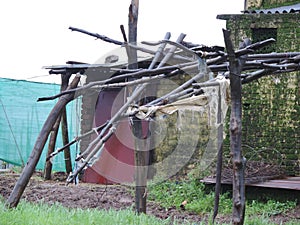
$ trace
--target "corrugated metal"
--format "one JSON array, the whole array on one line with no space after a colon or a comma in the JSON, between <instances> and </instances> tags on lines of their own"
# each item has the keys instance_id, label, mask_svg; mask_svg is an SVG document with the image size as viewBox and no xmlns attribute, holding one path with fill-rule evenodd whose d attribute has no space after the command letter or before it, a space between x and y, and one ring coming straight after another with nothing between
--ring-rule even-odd
<instances>
[{"instance_id":1,"label":"corrugated metal","mask_svg":"<svg viewBox=\"0 0 300 225\"><path fill-rule=\"evenodd\" d=\"M114 183L129 183L134 181L134 139L131 131L129 122L126 118L120 121L115 132L105 144L105 146L100 158L93 166L88 168L84 173L83 181L89 183L113 184ZM108 89L100 92L98 98L95 109L95 116L94 120L95 126L99 126L103 124L123 106L124 102L124 89Z\"/></svg>"},{"instance_id":2,"label":"corrugated metal","mask_svg":"<svg viewBox=\"0 0 300 225\"><path fill-rule=\"evenodd\" d=\"M275 8L267 9L247 10L243 11L244 14L274 14L293 13L299 13L300 11L300 3L299 3L297 4L296 4L288 6L284 6Z\"/></svg>"}]
</instances>

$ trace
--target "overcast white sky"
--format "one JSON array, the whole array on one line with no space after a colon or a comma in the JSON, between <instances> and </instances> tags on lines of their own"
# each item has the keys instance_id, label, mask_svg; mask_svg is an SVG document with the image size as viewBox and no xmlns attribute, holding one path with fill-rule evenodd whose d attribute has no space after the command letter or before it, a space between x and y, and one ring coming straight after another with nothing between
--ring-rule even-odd
<instances>
[{"instance_id":1,"label":"overcast white sky","mask_svg":"<svg viewBox=\"0 0 300 225\"><path fill-rule=\"evenodd\" d=\"M71 32L67 27L72 26L101 34L122 41L122 37L119 27L123 23L127 32L128 10L131 0L56 0L10 0L0 2L0 23L1 27L0 46L0 77L7 77L15 79L25 79L33 81L52 82L57 82L57 75L48 75L48 70L42 69L43 66L64 64L69 60L74 60L92 63L111 50L115 49L117 46L107 43L77 32ZM180 33L188 34L184 40L199 44L224 46L222 31L225 26L225 21L216 19L217 14L232 14L239 13L243 10L244 0L187 0L183 1L175 0L140 0L138 27L138 41L154 41L161 40L168 31L172 33L171 40L175 40Z\"/></svg>"}]
</instances>

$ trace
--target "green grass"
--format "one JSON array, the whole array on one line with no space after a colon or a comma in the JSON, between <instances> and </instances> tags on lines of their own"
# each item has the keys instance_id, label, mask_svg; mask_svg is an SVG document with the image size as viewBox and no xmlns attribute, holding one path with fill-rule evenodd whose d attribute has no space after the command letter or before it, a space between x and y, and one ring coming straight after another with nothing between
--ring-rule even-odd
<instances>
[{"instance_id":1,"label":"green grass","mask_svg":"<svg viewBox=\"0 0 300 225\"><path fill-rule=\"evenodd\" d=\"M44 204L34 204L23 201L22 200L16 209L7 209L3 200L0 200L0 224L3 225L74 225L82 225L86 224L91 225L95 224L116 225L138 225L143 224L148 225L164 224L168 225L171 223L171 219L161 220L153 216L146 215L142 214L138 216L131 209L118 211L112 210L108 210L84 209L86 210L78 209L69 209L57 204L51 205L51 206ZM182 224L178 222L177 224Z\"/></svg>"},{"instance_id":2,"label":"green grass","mask_svg":"<svg viewBox=\"0 0 300 225\"><path fill-rule=\"evenodd\" d=\"M174 181L168 181L150 186L149 191L149 199L160 203L164 208L175 207L179 209L182 202L186 199L187 203L185 209L199 214L200 216L206 214L212 214L214 205L214 193L205 191L205 185L194 178L187 180L178 182ZM281 202L270 199L266 202L262 202L254 200L246 202L246 220L245 224L266 224L270 225L272 224L268 218L270 216L286 212L296 207L296 202L288 201ZM220 199L219 214L224 215L231 215L232 211L232 201L228 194L221 194ZM292 221L288 224L294 225L298 221Z\"/></svg>"},{"instance_id":3,"label":"green grass","mask_svg":"<svg viewBox=\"0 0 300 225\"><path fill-rule=\"evenodd\" d=\"M186 210L195 212L199 214L206 214L212 212L214 205L214 193L206 193L204 190L204 184L199 182L195 179L192 179L179 182L169 181L151 186L149 192L149 199L160 203L162 206L167 208L175 206L179 209L182 202L185 200L188 202L186 206ZM220 213L226 214L231 213L232 208L231 205L231 200L226 194L220 196Z\"/></svg>"},{"instance_id":4,"label":"green grass","mask_svg":"<svg viewBox=\"0 0 300 225\"><path fill-rule=\"evenodd\" d=\"M0 197L0 225L7 225L70 225L85 224L126 225L136 224L141 225L151 224L156 225L182 224L184 223L177 221L172 221L171 218L165 220L161 220L153 216L141 214L137 216L132 208L118 211L114 210L80 209L69 209L62 206L60 204L48 205L42 203L36 204L21 201L17 208L13 209L6 209L4 200ZM149 201L154 201L160 203L164 208L175 207L179 208L182 201L187 200L186 210L198 213L200 217L203 215L212 215L214 203L214 193L209 193L205 192L203 184L194 179L179 182L173 181L169 181L162 183L149 186ZM250 225L274 225L277 223L272 223L269 218L270 216L285 212L296 207L296 203L291 201L281 202L270 199L266 202L262 202L254 200L247 202L245 224ZM232 206L232 202L229 196L222 194L220 200L220 205L219 214L231 216ZM295 225L300 223L295 220L284 224L289 225ZM184 224L196 224L187 221Z\"/></svg>"}]
</instances>

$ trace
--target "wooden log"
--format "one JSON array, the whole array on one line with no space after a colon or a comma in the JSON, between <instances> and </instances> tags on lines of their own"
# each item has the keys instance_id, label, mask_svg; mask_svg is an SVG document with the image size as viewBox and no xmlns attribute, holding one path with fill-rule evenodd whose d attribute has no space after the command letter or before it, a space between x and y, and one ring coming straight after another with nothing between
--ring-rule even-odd
<instances>
[{"instance_id":1,"label":"wooden log","mask_svg":"<svg viewBox=\"0 0 300 225\"><path fill-rule=\"evenodd\" d=\"M228 54L229 61L230 79L231 103L230 128L230 145L233 167L233 209L232 222L236 225L240 225L244 223L245 211L245 195L244 172L244 161L242 155L241 139L242 129L242 91L241 74L244 62L245 61L238 58L236 58L232 42L230 38L230 31L223 30L225 44Z\"/></svg>"},{"instance_id":2,"label":"wooden log","mask_svg":"<svg viewBox=\"0 0 300 225\"><path fill-rule=\"evenodd\" d=\"M6 203L9 208L12 208L17 206L24 191L32 175L39 160L44 146L47 140L49 134L55 122L60 115L62 110L68 102L74 99L74 92L73 94L69 94L59 99L49 114L38 136L33 149L27 163L23 169L21 174L10 195ZM80 76L77 75L73 80L69 87L70 88L76 88L80 80Z\"/></svg>"}]
</instances>

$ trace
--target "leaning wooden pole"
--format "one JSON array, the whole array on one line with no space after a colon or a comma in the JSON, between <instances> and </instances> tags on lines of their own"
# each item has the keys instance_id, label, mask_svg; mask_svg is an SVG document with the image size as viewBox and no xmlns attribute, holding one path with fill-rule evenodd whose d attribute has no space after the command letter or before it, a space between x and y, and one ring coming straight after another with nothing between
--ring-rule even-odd
<instances>
[{"instance_id":1,"label":"leaning wooden pole","mask_svg":"<svg viewBox=\"0 0 300 225\"><path fill-rule=\"evenodd\" d=\"M63 96L60 98L48 116L36 141L33 149L27 163L24 168L17 182L14 187L14 188L7 201L6 204L10 209L17 206L24 191L33 173L42 153L42 151L47 140L50 132L53 126L57 119L61 114L62 109L64 108L67 103L74 99L74 93ZM68 89L76 88L80 80L80 76L78 74L73 80Z\"/></svg>"},{"instance_id":2,"label":"leaning wooden pole","mask_svg":"<svg viewBox=\"0 0 300 225\"><path fill-rule=\"evenodd\" d=\"M232 223L236 225L240 225L244 223L245 209L245 194L244 173L244 169L245 163L242 154L241 140L242 128L242 91L241 74L243 66L243 60L236 58L232 42L230 38L230 31L223 30L225 44L228 54L229 62L230 78L231 100L230 130L230 148L232 157L233 169L233 214Z\"/></svg>"}]
</instances>

